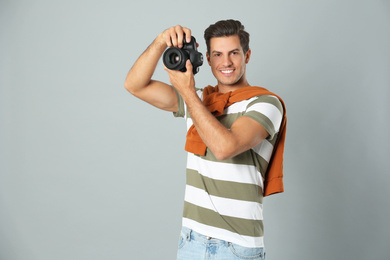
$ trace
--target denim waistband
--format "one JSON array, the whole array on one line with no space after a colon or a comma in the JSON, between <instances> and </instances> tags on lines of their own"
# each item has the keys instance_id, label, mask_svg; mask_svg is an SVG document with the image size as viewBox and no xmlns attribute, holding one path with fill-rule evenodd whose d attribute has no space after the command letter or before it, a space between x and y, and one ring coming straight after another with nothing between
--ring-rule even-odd
<instances>
[{"instance_id":1,"label":"denim waistband","mask_svg":"<svg viewBox=\"0 0 390 260\"><path fill-rule=\"evenodd\" d=\"M193 240L198 241L204 243L211 244L209 243L225 245L227 246L231 244L231 243L226 241L211 237L206 236L196 232L186 227L182 227L182 229L181 231L188 241Z\"/></svg>"}]
</instances>

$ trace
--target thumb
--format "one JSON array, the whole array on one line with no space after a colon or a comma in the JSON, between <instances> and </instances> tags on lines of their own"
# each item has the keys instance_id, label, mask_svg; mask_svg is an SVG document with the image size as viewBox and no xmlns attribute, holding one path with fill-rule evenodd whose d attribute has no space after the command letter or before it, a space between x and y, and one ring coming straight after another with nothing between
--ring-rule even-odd
<instances>
[{"instance_id":1,"label":"thumb","mask_svg":"<svg viewBox=\"0 0 390 260\"><path fill-rule=\"evenodd\" d=\"M189 58L186 62L186 67L187 71L191 71L192 73L193 68L192 64Z\"/></svg>"}]
</instances>

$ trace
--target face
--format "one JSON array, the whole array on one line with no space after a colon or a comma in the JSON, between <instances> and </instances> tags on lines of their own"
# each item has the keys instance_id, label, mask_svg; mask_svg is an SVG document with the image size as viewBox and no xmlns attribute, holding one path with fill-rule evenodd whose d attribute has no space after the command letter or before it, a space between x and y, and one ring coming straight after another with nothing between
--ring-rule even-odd
<instances>
[{"instance_id":1,"label":"face","mask_svg":"<svg viewBox=\"0 0 390 260\"><path fill-rule=\"evenodd\" d=\"M240 43L239 35L232 35L234 36L220 37L214 37L210 39L210 53L207 53L207 58L208 62L211 67L213 73L218 82L219 87L240 87L248 84L246 80L246 76L245 73L246 69L246 65L249 61L251 52L250 48L246 53L244 53Z\"/></svg>"}]
</instances>

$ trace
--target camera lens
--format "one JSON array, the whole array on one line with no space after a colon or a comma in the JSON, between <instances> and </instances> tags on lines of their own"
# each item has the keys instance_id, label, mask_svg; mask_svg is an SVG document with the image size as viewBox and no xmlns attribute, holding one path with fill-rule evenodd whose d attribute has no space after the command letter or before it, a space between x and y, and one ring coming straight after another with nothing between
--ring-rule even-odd
<instances>
[{"instance_id":1,"label":"camera lens","mask_svg":"<svg viewBox=\"0 0 390 260\"><path fill-rule=\"evenodd\" d=\"M185 68L186 60L189 58L187 52L184 51L176 47L172 47L170 48L169 48L164 52L163 59L164 64L168 69L175 70L185 71L187 69Z\"/></svg>"},{"instance_id":2,"label":"camera lens","mask_svg":"<svg viewBox=\"0 0 390 260\"><path fill-rule=\"evenodd\" d=\"M168 60L171 64L175 64L179 62L180 60L179 54L178 56L177 53L172 53L168 56Z\"/></svg>"}]
</instances>

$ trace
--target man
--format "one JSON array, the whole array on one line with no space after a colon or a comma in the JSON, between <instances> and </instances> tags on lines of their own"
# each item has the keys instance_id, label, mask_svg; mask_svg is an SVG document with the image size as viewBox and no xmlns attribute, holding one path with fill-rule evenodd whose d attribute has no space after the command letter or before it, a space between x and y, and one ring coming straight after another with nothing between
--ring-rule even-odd
<instances>
[{"instance_id":1,"label":"man","mask_svg":"<svg viewBox=\"0 0 390 260\"><path fill-rule=\"evenodd\" d=\"M228 20L217 22L205 30L205 36L207 51L206 57L217 83L215 87L209 86L202 90L196 89L191 61L186 62L186 72L176 71L165 68L169 75L171 85L151 79L158 62L166 48L174 46L182 48L184 36L189 43L191 36L191 30L181 26L172 27L162 32L139 58L129 72L125 82L125 88L135 96L163 110L174 112L175 116L186 117L188 129L186 147L188 152L187 171L187 181L183 214L183 226L179 244L178 259L264 259L262 202L264 196L283 191L281 167L285 128L285 111L283 101L271 92L259 87L252 87L248 82L246 76L246 66L250 60L249 35L239 21ZM276 165L276 176L268 171Z\"/></svg>"}]
</instances>

